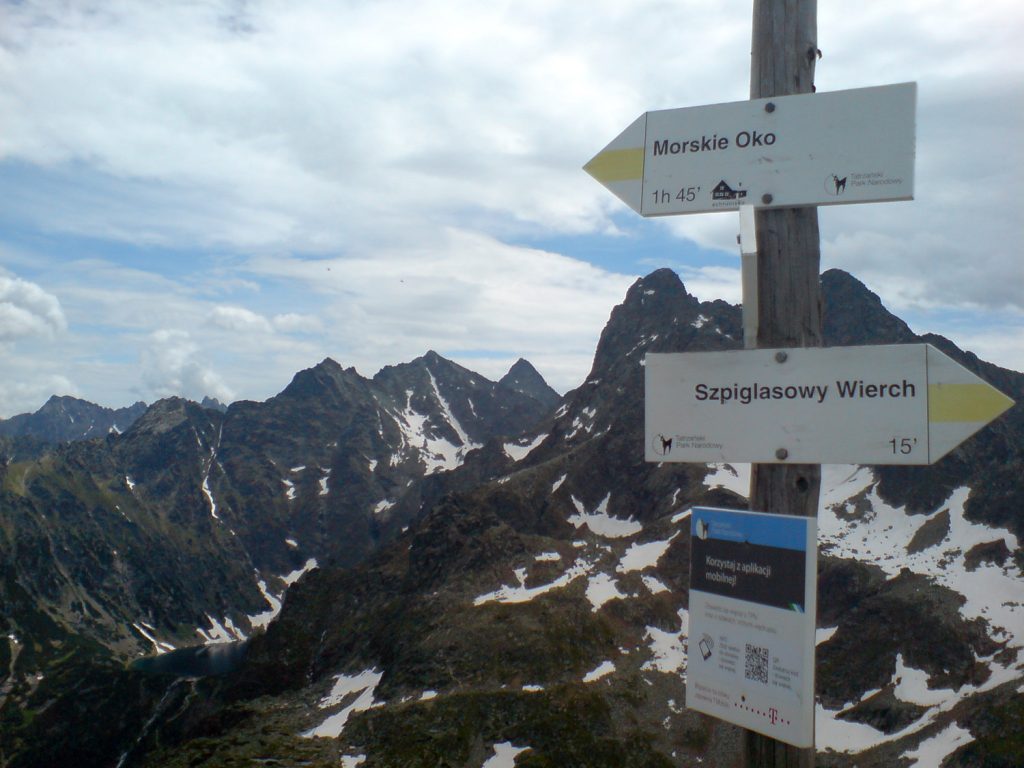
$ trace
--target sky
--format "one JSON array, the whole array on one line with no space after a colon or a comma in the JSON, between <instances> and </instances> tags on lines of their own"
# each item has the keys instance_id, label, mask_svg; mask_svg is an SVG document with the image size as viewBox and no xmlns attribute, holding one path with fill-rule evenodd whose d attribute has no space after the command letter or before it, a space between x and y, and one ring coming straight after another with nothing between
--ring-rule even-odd
<instances>
[{"instance_id":1,"label":"sky","mask_svg":"<svg viewBox=\"0 0 1024 768\"><path fill-rule=\"evenodd\" d=\"M641 219L580 168L644 111L744 100L749 94L751 3L731 0L517 0L191 0L0 0L0 418L36 410L53 394L74 395L112 408L173 395L262 400L282 391L295 373L328 357L369 377L382 366L411 360L431 349L494 380L524 356L561 392L582 384L607 316L636 278L663 266L674 269L697 298L741 301L735 212ZM860 279L917 332L937 332L1000 366L1024 371L1024 227L1018 207L1024 120L1024 6L1017 0L864 0L857 4L819 0L817 91L918 82L915 201L821 208L822 268L841 267Z\"/></svg>"}]
</instances>

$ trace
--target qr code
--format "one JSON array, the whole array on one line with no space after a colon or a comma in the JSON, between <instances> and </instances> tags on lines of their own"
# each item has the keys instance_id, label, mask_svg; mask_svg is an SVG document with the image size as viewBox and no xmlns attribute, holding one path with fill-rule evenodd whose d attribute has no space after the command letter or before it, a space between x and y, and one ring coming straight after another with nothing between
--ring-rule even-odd
<instances>
[{"instance_id":1,"label":"qr code","mask_svg":"<svg viewBox=\"0 0 1024 768\"><path fill-rule=\"evenodd\" d=\"M745 675L746 679L768 684L768 670L769 652L768 648L746 644L745 649Z\"/></svg>"}]
</instances>

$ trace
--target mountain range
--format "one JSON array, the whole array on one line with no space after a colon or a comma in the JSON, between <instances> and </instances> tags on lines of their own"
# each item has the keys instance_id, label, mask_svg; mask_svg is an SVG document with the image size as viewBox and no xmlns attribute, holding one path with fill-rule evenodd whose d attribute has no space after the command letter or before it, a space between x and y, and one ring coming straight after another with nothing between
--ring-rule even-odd
<instances>
[{"instance_id":1,"label":"mountain range","mask_svg":"<svg viewBox=\"0 0 1024 768\"><path fill-rule=\"evenodd\" d=\"M609 317L584 384L561 398L524 359L494 383L432 352L367 378L328 359L300 374L273 399L212 408L176 398L159 401L132 417L56 397L36 414L0 422L0 633L0 766L355 765L376 766L724 766L737 764L738 730L684 708L688 631L689 509L693 504L745 508L747 467L643 462L643 364L646 353L740 349L741 310L723 301L698 302L669 269L638 279ZM819 517L818 764L828 766L1009 766L1024 763L1024 626L1020 596L1024 525L1024 408L1018 405L931 467L825 466ZM986 363L940 336L918 336L852 276L834 269L821 276L827 345L929 342L1021 403L1024 375Z\"/></svg>"}]
</instances>

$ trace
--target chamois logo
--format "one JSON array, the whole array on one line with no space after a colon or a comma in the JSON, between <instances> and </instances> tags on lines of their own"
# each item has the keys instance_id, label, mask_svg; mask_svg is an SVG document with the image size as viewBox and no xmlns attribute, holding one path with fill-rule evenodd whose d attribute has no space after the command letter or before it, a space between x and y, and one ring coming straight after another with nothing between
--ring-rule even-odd
<instances>
[{"instance_id":1,"label":"chamois logo","mask_svg":"<svg viewBox=\"0 0 1024 768\"><path fill-rule=\"evenodd\" d=\"M698 537L702 540L706 540L709 536L710 531L710 527L708 523L704 520L699 520L697 523L697 533Z\"/></svg>"},{"instance_id":2,"label":"chamois logo","mask_svg":"<svg viewBox=\"0 0 1024 768\"><path fill-rule=\"evenodd\" d=\"M671 452L673 442L673 438L659 434L654 437L652 444L654 452L661 456L664 456Z\"/></svg>"},{"instance_id":3,"label":"chamois logo","mask_svg":"<svg viewBox=\"0 0 1024 768\"><path fill-rule=\"evenodd\" d=\"M830 174L825 180L824 184L826 192L833 196L840 196L846 192L847 176L839 177L835 174Z\"/></svg>"}]
</instances>

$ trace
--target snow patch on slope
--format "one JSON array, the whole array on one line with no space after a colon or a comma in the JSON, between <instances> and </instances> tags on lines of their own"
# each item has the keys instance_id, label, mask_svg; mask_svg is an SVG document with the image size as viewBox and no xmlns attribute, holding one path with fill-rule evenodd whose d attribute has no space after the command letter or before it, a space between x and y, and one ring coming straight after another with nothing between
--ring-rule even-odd
<instances>
[{"instance_id":1,"label":"snow patch on slope","mask_svg":"<svg viewBox=\"0 0 1024 768\"><path fill-rule=\"evenodd\" d=\"M718 464L709 464L709 472L704 481L709 489L723 488L746 498L749 494L750 476L750 464L736 464L720 463Z\"/></svg>"},{"instance_id":2,"label":"snow patch on slope","mask_svg":"<svg viewBox=\"0 0 1024 768\"><path fill-rule=\"evenodd\" d=\"M283 592L278 596L270 592L264 580L257 578L257 585L262 595L268 604L270 609L261 613L248 616L252 629L265 628L280 612L282 605ZM318 566L317 560L310 557L302 567L279 577L287 586L291 586L303 575ZM285 541L291 546L297 547L297 543L290 539Z\"/></svg>"},{"instance_id":3,"label":"snow patch on slope","mask_svg":"<svg viewBox=\"0 0 1024 768\"><path fill-rule=\"evenodd\" d=\"M616 569L619 573L627 573L635 571L640 571L657 566L658 562L668 549L671 543L679 534L678 532L666 540L632 544L622 557Z\"/></svg>"},{"instance_id":4,"label":"snow patch on slope","mask_svg":"<svg viewBox=\"0 0 1024 768\"><path fill-rule=\"evenodd\" d=\"M148 631L138 623L133 622L132 625L143 637L153 645L154 651L157 655L170 651L175 650L175 646L171 644L158 640L152 633L155 629L141 621L150 631ZM13 636L9 636L15 643L16 641Z\"/></svg>"},{"instance_id":5,"label":"snow patch on slope","mask_svg":"<svg viewBox=\"0 0 1024 768\"><path fill-rule=\"evenodd\" d=\"M336 676L334 685L330 693L318 703L320 710L334 707L356 694L356 698L340 711L328 717L318 726L301 734L304 738L336 738L340 737L351 714L369 710L384 705L373 698L376 688L383 676L383 672L379 672L375 669L369 669L352 676L340 674Z\"/></svg>"},{"instance_id":6,"label":"snow patch on slope","mask_svg":"<svg viewBox=\"0 0 1024 768\"><path fill-rule=\"evenodd\" d=\"M318 561L314 558L309 558L302 567L280 577L286 584L290 586L296 582L302 576L306 573L318 567Z\"/></svg>"},{"instance_id":7,"label":"snow patch on slope","mask_svg":"<svg viewBox=\"0 0 1024 768\"><path fill-rule=\"evenodd\" d=\"M966 697L990 690L1019 677L1019 670L996 663L991 659L978 659L988 663L993 672L989 680L980 686L964 685L958 692L951 689L927 689L927 673L907 667L899 655L896 669L890 682L897 692L897 698L909 697L905 700L934 703L921 705L930 707L921 718L909 724L901 730L890 734L884 734L867 725L843 720L838 717L844 710L836 711L826 710L817 704L815 720L816 742L818 748L853 753L919 733L936 722L939 717L953 710L956 705ZM929 760L918 764L928 766L941 764L942 755L933 762L930 758L936 755L943 744L951 743L952 737L948 742L938 739L924 739L915 751L928 755ZM867 699L878 691L867 691L861 699ZM951 752L960 743L950 746Z\"/></svg>"},{"instance_id":8,"label":"snow patch on slope","mask_svg":"<svg viewBox=\"0 0 1024 768\"><path fill-rule=\"evenodd\" d=\"M1018 538L1007 530L970 522L963 516L969 488L957 488L935 512L949 511L949 531L940 542L912 554L907 547L921 527L935 515L909 515L904 508L891 507L878 496L873 471L868 467L827 465L822 467L822 492L819 519L819 545L833 555L873 563L892 578L905 566L964 596L966 601L959 611L966 620L981 618L989 622L994 640L1007 642L1009 648L1020 648L1024 638L1024 624L1019 597L1021 572L1011 561L1005 566L982 563L973 571L967 570L964 555L974 545L1002 539L1011 551L1018 546ZM1019 678L1020 671L1013 666L1006 666L991 657L977 659L988 666L992 676L980 686L965 685L958 690L928 688L928 673L907 666L901 654L897 656L892 684L896 698L928 708L923 716L899 731L886 735L867 725L839 719L840 712L816 707L816 740L819 748L854 753L922 732L966 698ZM942 759L971 738L968 733L953 724L905 754L919 765L938 765ZM817 642L825 642L835 630L831 628L817 630ZM868 691L862 701L878 691Z\"/></svg>"},{"instance_id":9,"label":"snow patch on slope","mask_svg":"<svg viewBox=\"0 0 1024 768\"><path fill-rule=\"evenodd\" d=\"M402 433L404 444L419 449L421 459L425 466L425 474L429 475L441 471L451 470L459 466L467 452L481 446L473 442L452 413L448 403L440 393L433 375L428 372L435 396L444 417L455 432L462 445L455 445L447 439L429 436L427 428L428 416L416 412L412 407L413 390L406 390L407 403L401 414L397 414L397 421ZM391 466L397 465L401 460L401 455L396 455L391 458Z\"/></svg>"},{"instance_id":10,"label":"snow patch on slope","mask_svg":"<svg viewBox=\"0 0 1024 768\"><path fill-rule=\"evenodd\" d=\"M204 644L209 645L223 643L227 643L246 639L245 633L233 623L230 617L226 617L222 623L212 616L206 613L206 617L210 624L210 629L197 628L196 631L204 640Z\"/></svg>"},{"instance_id":11,"label":"snow patch on slope","mask_svg":"<svg viewBox=\"0 0 1024 768\"><path fill-rule=\"evenodd\" d=\"M514 570L515 575L518 582L518 586L503 586L492 592L474 598L474 605L478 606L489 602L508 603L525 603L552 590L564 587L591 570L591 564L582 560L578 560L560 576L548 584L529 588L525 586L527 575L526 570L522 568Z\"/></svg>"},{"instance_id":12,"label":"snow patch on slope","mask_svg":"<svg viewBox=\"0 0 1024 768\"><path fill-rule=\"evenodd\" d=\"M574 495L570 498L578 514L569 517L568 521L578 528L585 525L596 535L608 538L625 538L639 533L642 529L642 525L631 517L626 520L608 515L607 508L611 497L608 493L593 512L587 512L584 506Z\"/></svg>"},{"instance_id":13,"label":"snow patch on slope","mask_svg":"<svg viewBox=\"0 0 1024 768\"><path fill-rule=\"evenodd\" d=\"M668 587L658 579L650 575L645 574L641 576L641 580L652 595L654 595L671 591Z\"/></svg>"},{"instance_id":14,"label":"snow patch on slope","mask_svg":"<svg viewBox=\"0 0 1024 768\"><path fill-rule=\"evenodd\" d=\"M248 616L252 629L264 628L277 616L281 609L282 605L281 600L277 597L270 593L263 579L258 579L257 585L262 595L270 607L268 611L258 614Z\"/></svg>"},{"instance_id":15,"label":"snow patch on slope","mask_svg":"<svg viewBox=\"0 0 1024 768\"><path fill-rule=\"evenodd\" d=\"M209 485L209 475L208 473L203 477L202 490L209 504L211 517L216 520L220 520L216 510L216 504Z\"/></svg>"},{"instance_id":16,"label":"snow patch on slope","mask_svg":"<svg viewBox=\"0 0 1024 768\"><path fill-rule=\"evenodd\" d=\"M922 741L915 750L906 752L904 756L916 761L912 764L924 767L940 765L945 757L950 754L964 744L968 743L974 739L970 731L962 728L954 720L946 728L935 735Z\"/></svg>"},{"instance_id":17,"label":"snow patch on slope","mask_svg":"<svg viewBox=\"0 0 1024 768\"><path fill-rule=\"evenodd\" d=\"M909 553L907 548L916 533L931 516L907 514L904 508L894 508L880 499L874 486L874 478L870 468L826 465L822 470L822 496L819 514L819 547L836 556L875 563L891 577L897 575L903 567L933 577L936 582L961 594L967 601L959 610L966 619L982 618L1005 631L995 636L998 641L1008 640L1010 647L1024 647L1024 607L1020 599L1021 570L1010 560L1005 567L983 562L973 572L966 568L964 554L977 544L1003 539L1011 552L1019 546L1018 538L1006 528L994 528L966 520L963 509L969 494L968 487L957 488L937 510L949 510L950 530L942 541L919 552ZM835 511L850 513L853 507L847 501L857 496L861 518L845 521Z\"/></svg>"},{"instance_id":18,"label":"snow patch on slope","mask_svg":"<svg viewBox=\"0 0 1024 768\"><path fill-rule=\"evenodd\" d=\"M516 747L510 742L501 742L493 745L494 755L484 762L481 768L514 768L516 759L518 755L531 750L531 747Z\"/></svg>"},{"instance_id":19,"label":"snow patch on slope","mask_svg":"<svg viewBox=\"0 0 1024 768\"><path fill-rule=\"evenodd\" d=\"M596 681L615 672L616 668L614 662L608 660L601 662L597 667L586 674L583 678L583 683L588 683Z\"/></svg>"},{"instance_id":20,"label":"snow patch on slope","mask_svg":"<svg viewBox=\"0 0 1024 768\"><path fill-rule=\"evenodd\" d=\"M571 440L582 431L589 434L593 431L594 421L596 414L596 409L587 406L573 421L572 425L572 431L566 435L566 440Z\"/></svg>"},{"instance_id":21,"label":"snow patch on slope","mask_svg":"<svg viewBox=\"0 0 1024 768\"><path fill-rule=\"evenodd\" d=\"M523 445L513 442L508 442L503 445L504 451L508 457L517 462L523 459L527 456L547 438L548 434L541 434L528 443Z\"/></svg>"},{"instance_id":22,"label":"snow patch on slope","mask_svg":"<svg viewBox=\"0 0 1024 768\"><path fill-rule=\"evenodd\" d=\"M614 599L624 599L628 596L620 592L616 580L607 573L598 573L590 577L585 595L592 605L592 611L597 611L606 603Z\"/></svg>"},{"instance_id":23,"label":"snow patch on slope","mask_svg":"<svg viewBox=\"0 0 1024 768\"><path fill-rule=\"evenodd\" d=\"M678 612L680 619L680 629L676 632L669 632L653 626L646 626L645 639L649 640L649 648L652 655L651 659L643 664L642 669L652 671L675 674L686 669L686 641L688 637L689 625L689 617L687 608L680 608Z\"/></svg>"}]
</instances>

